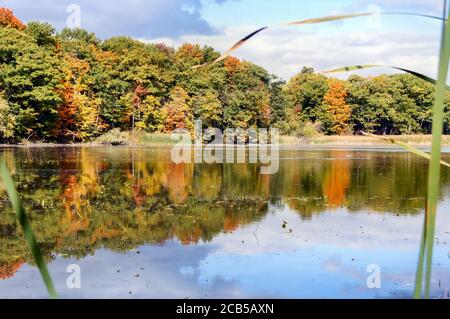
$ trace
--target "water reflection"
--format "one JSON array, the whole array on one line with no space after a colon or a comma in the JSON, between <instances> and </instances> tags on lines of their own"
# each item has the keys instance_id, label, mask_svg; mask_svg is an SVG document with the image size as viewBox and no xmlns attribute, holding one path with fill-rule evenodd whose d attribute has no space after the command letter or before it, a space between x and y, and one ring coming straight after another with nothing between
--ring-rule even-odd
<instances>
[{"instance_id":1,"label":"water reflection","mask_svg":"<svg viewBox=\"0 0 450 319\"><path fill-rule=\"evenodd\" d=\"M350 277L340 277L303 292L280 282L291 277L305 284L305 278L285 273L295 269L299 260L309 259L308 268L299 271L314 278L329 275L342 257L351 255L350 243L364 245L369 235L372 241L379 241L379 229L370 230L368 213L374 213L384 220L376 220L392 232L383 231L384 242L379 243L378 259L385 260L382 250L394 244L393 256L405 247L405 237L408 241L408 269L413 277L420 224L426 193L427 162L407 153L332 150L324 151L281 151L280 171L274 175L260 175L258 164L175 164L171 162L169 149L125 148L21 148L3 150L32 221L36 236L48 260L54 268L65 260L96 260L88 267L97 269L101 263L98 255L106 254L119 269L125 262L121 256L127 256L135 250L171 249L179 251L178 256L196 250L195 265L176 265L184 277L195 274L196 285L188 296L201 296L200 292L218 297L224 286L207 287L220 279L228 287L235 285L243 296L302 297L339 297L338 292L353 282ZM25 280L26 275L13 276L23 266L24 274L33 260L6 199L4 190L0 189L0 279L11 279L0 283L0 297L3 287L14 287L14 280ZM398 239L397 221L392 218L401 216L409 222L407 234ZM316 265L304 238L306 232L322 260ZM442 176L443 200L448 197L449 175L445 169ZM164 263L170 268L178 255L170 255ZM349 237L341 232L353 227L358 230ZM347 238L343 245L336 245L336 237ZM406 265L403 259L395 270L397 274ZM248 251L241 251L250 239L252 248ZM167 293L154 296L175 297L179 295ZM273 280L258 283L269 274ZM369 259L367 252L358 257ZM231 241L234 247L224 251ZM334 255L330 250L331 246L338 250ZM448 262L442 272L447 273ZM357 286L366 284L363 279ZM447 218L443 225L449 226ZM285 221L288 227L281 228Z\"/></svg>"}]
</instances>

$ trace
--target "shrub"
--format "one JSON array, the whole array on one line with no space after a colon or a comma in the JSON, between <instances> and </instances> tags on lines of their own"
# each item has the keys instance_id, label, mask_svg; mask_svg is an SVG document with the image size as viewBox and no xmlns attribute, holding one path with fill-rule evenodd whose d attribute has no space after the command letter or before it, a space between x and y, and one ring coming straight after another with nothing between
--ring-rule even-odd
<instances>
[{"instance_id":1,"label":"shrub","mask_svg":"<svg viewBox=\"0 0 450 319\"><path fill-rule=\"evenodd\" d=\"M108 132L98 137L95 141L95 142L103 144L116 145L127 145L129 144L130 134L129 132L123 132L118 128L114 128Z\"/></svg>"},{"instance_id":2,"label":"shrub","mask_svg":"<svg viewBox=\"0 0 450 319\"><path fill-rule=\"evenodd\" d=\"M313 123L309 122L306 122L302 128L300 128L299 133L300 136L306 138L311 138L318 137L322 135L322 123L320 122Z\"/></svg>"}]
</instances>

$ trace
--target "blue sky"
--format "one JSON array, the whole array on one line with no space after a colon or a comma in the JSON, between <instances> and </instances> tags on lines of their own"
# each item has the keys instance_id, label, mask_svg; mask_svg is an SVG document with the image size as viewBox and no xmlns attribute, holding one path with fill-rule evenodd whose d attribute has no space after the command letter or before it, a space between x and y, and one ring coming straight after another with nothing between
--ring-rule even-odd
<instances>
[{"instance_id":1,"label":"blue sky","mask_svg":"<svg viewBox=\"0 0 450 319\"><path fill-rule=\"evenodd\" d=\"M290 0L270 1L248 0L232 0L225 3L220 3L203 0L204 7L203 12L204 18L212 23L224 25L233 24L255 24L262 25L274 23L281 21L315 17L334 13L355 12L359 12L366 11L367 7L372 4L378 5L386 11L392 11L398 9L402 9L402 11L440 14L441 6L439 1L428 0L416 1L399 0L387 1L343 0L321 0L317 1L303 0Z\"/></svg>"},{"instance_id":2,"label":"blue sky","mask_svg":"<svg viewBox=\"0 0 450 319\"><path fill-rule=\"evenodd\" d=\"M210 45L221 51L225 50L237 40L258 27L283 21L317 17L332 14L362 12L376 8L382 11L398 11L442 15L442 0L323 0L319 1L303 0L119 0L112 1L102 0L91 1L87 0L0 0L0 5L12 8L17 16L26 22L34 20L48 21L60 29L65 26L68 15L66 11L69 4L78 4L81 10L81 26L95 33L102 39L115 35L127 35L149 42L164 42L175 47L185 42L192 42ZM365 18L300 27L276 28L263 32L235 53L240 58L252 61L266 67L269 71L287 79L296 73L305 64L319 69L327 69L344 65L368 63L390 64L416 70L431 76L435 75L440 27L438 22L423 18L394 16L383 16L378 20Z\"/></svg>"}]
</instances>

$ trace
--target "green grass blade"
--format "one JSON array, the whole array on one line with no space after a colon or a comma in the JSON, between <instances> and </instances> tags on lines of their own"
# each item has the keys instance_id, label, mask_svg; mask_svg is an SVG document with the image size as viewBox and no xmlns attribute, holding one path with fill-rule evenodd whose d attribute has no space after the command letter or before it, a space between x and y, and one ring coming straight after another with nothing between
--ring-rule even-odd
<instances>
[{"instance_id":1,"label":"green grass blade","mask_svg":"<svg viewBox=\"0 0 450 319\"><path fill-rule=\"evenodd\" d=\"M221 61L227 58L232 52L236 50L240 47L251 38L257 34L269 28L268 26L265 26L254 31L237 42L230 48L224 53L212 62L199 65L193 66L193 69L199 68L207 65L216 63Z\"/></svg>"},{"instance_id":2,"label":"green grass blade","mask_svg":"<svg viewBox=\"0 0 450 319\"><path fill-rule=\"evenodd\" d=\"M379 14L386 15L396 15L411 16L415 16L420 17L429 18L442 21L445 21L445 17L435 16L436 15L423 14L412 12L383 12Z\"/></svg>"},{"instance_id":3,"label":"green grass blade","mask_svg":"<svg viewBox=\"0 0 450 319\"><path fill-rule=\"evenodd\" d=\"M25 212L11 176L7 167L4 159L1 159L0 164L0 175L9 197L11 203L16 213L16 217L23 229L26 240L30 248L36 263L49 294L50 298L54 299L57 298L57 294L53 284L53 282L47 268L45 260L41 252L34 235L28 218Z\"/></svg>"},{"instance_id":4,"label":"green grass blade","mask_svg":"<svg viewBox=\"0 0 450 319\"><path fill-rule=\"evenodd\" d=\"M437 206L439 198L440 182L440 163L444 117L444 101L446 90L446 81L448 76L448 72L450 53L450 42L448 38L450 34L450 25L447 19L443 24L439 62L438 79L436 84L434 105L433 109L432 146L428 182L428 195L427 204L429 213L426 234L426 245L425 250L426 254L425 267L425 297L430 299L430 292L431 274L434 240ZM448 11L444 13L448 17Z\"/></svg>"},{"instance_id":5,"label":"green grass blade","mask_svg":"<svg viewBox=\"0 0 450 319\"><path fill-rule=\"evenodd\" d=\"M419 254L419 258L416 271L415 284L414 288L413 297L415 299L420 299L421 297L423 277L424 263L425 261L426 235L428 220L428 205L426 202L425 210L424 221L422 229L422 234L420 244Z\"/></svg>"},{"instance_id":6,"label":"green grass blade","mask_svg":"<svg viewBox=\"0 0 450 319\"><path fill-rule=\"evenodd\" d=\"M386 65L366 64L362 65L359 65L347 66L334 69L330 70L323 71L320 73L325 74L336 73L341 72L345 72L359 70L371 68L378 68L382 67L386 68L390 68L405 72L415 76L435 85L437 81L434 79L423 74L407 69L399 67ZM450 86L445 85L446 89L450 91Z\"/></svg>"},{"instance_id":7,"label":"green grass blade","mask_svg":"<svg viewBox=\"0 0 450 319\"><path fill-rule=\"evenodd\" d=\"M431 160L431 155L412 146L403 142L399 141L396 140L390 137L376 135L364 132L361 133L364 135L369 136L387 141L391 143L391 144L395 144L409 151L410 152L415 154L428 160ZM442 160L440 160L440 164L447 167L450 167L450 163L448 163Z\"/></svg>"},{"instance_id":8,"label":"green grass blade","mask_svg":"<svg viewBox=\"0 0 450 319\"><path fill-rule=\"evenodd\" d=\"M329 70L324 71L320 72L324 74L332 73L347 72L352 71L365 69L377 67L383 67L383 65L373 64L364 64L362 65L356 65L341 67Z\"/></svg>"}]
</instances>

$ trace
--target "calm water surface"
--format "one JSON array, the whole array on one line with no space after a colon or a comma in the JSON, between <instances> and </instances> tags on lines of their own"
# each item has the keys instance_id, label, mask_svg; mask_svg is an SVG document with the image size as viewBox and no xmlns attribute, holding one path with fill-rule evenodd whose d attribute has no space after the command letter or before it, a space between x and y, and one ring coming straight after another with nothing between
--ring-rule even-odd
<instances>
[{"instance_id":1,"label":"calm water surface","mask_svg":"<svg viewBox=\"0 0 450 319\"><path fill-rule=\"evenodd\" d=\"M59 294L67 298L254 298L408 298L412 294L426 194L427 162L407 153L388 150L282 150L279 173L272 175L260 175L257 164L173 164L170 159L170 148L66 148L2 148L0 153L4 153L30 216L38 240L45 254ZM27 297L46 297L46 292L6 197L4 190L0 188L0 298ZM442 192L437 221L432 287L433 297L448 298L450 287L450 172L444 168L442 179ZM81 269L81 289L68 289L66 267L76 263ZM369 289L367 285L367 266L376 264L380 267L381 289Z\"/></svg>"}]
</instances>

